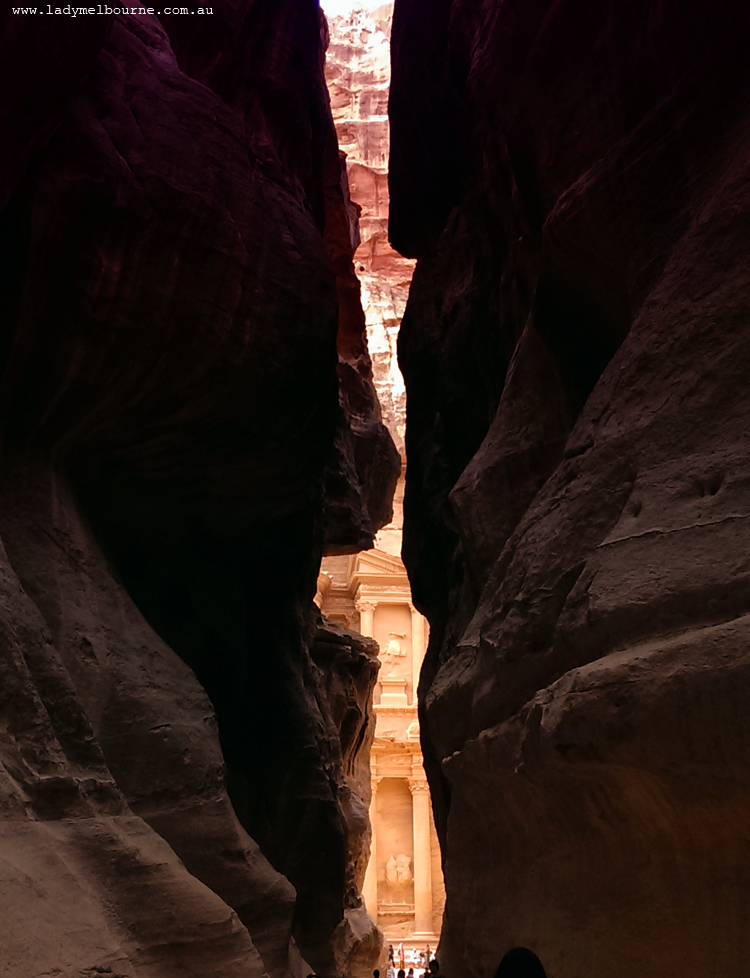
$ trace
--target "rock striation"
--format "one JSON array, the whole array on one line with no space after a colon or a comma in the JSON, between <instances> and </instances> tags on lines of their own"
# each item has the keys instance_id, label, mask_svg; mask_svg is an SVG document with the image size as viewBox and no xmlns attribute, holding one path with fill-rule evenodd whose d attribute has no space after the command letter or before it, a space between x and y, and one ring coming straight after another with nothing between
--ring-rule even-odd
<instances>
[{"instance_id":1,"label":"rock striation","mask_svg":"<svg viewBox=\"0 0 750 978\"><path fill-rule=\"evenodd\" d=\"M400 255L390 246L388 239L389 196L388 185L389 128L387 107L390 78L390 43L393 2L363 1L347 14L329 17L330 40L326 60L326 78L331 98L331 108L341 151L345 156L350 194L358 210L358 236L354 259L359 280L374 380L385 421L403 457L406 407L404 383L397 366L396 342L415 262Z\"/></svg>"},{"instance_id":2,"label":"rock striation","mask_svg":"<svg viewBox=\"0 0 750 978\"><path fill-rule=\"evenodd\" d=\"M353 276L352 215L323 76L326 27L315 0L226 0L210 16L122 15L78 21L0 13L0 127L0 304L2 308L0 631L0 864L1 955L7 975L240 976L338 975L377 953L358 890L369 789L358 773L367 756L374 666L369 646L353 636L324 637L313 603L321 552L366 547L387 518L399 464L375 397L361 311L347 296Z\"/></svg>"},{"instance_id":3,"label":"rock striation","mask_svg":"<svg viewBox=\"0 0 750 978\"><path fill-rule=\"evenodd\" d=\"M396 0L392 42L390 232L394 248L418 261L398 343L408 400L404 555L415 602L430 621L431 637L420 684L422 740L444 860L447 902L439 960L450 978L485 978L514 945L530 946L555 978L744 974L750 949L745 921L750 874L747 698L750 692L747 530L750 509L747 426L750 175L750 18L740 2L599 4Z\"/></svg>"}]
</instances>

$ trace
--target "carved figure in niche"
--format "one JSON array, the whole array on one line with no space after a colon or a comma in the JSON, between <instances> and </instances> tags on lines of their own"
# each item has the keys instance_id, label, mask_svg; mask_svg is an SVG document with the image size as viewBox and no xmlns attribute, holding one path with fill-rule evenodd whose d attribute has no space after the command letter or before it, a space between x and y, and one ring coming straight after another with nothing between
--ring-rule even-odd
<instances>
[{"instance_id":1,"label":"carved figure in niche","mask_svg":"<svg viewBox=\"0 0 750 978\"><path fill-rule=\"evenodd\" d=\"M405 885L411 882L413 878L411 870L411 858L403 853L396 858L396 871L398 883L401 885Z\"/></svg>"},{"instance_id":2,"label":"carved figure in niche","mask_svg":"<svg viewBox=\"0 0 750 978\"><path fill-rule=\"evenodd\" d=\"M405 854L400 854L396 856L392 852L386 864L385 875L386 880L391 886L398 887L402 887L407 885L411 882L413 878L411 870L411 860L409 856Z\"/></svg>"},{"instance_id":3,"label":"carved figure in niche","mask_svg":"<svg viewBox=\"0 0 750 978\"><path fill-rule=\"evenodd\" d=\"M389 640L385 647L381 646L382 676L388 676L394 673L397 668L406 658L406 652L402 645L400 640L406 638L406 633L401 633L389 632Z\"/></svg>"}]
</instances>

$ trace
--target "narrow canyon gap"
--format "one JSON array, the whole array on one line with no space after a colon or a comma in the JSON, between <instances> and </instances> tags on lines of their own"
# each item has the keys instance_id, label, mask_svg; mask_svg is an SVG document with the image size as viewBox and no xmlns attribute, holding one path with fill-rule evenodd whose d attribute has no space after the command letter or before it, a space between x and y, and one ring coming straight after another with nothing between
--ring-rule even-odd
<instances>
[{"instance_id":1,"label":"narrow canyon gap","mask_svg":"<svg viewBox=\"0 0 750 978\"><path fill-rule=\"evenodd\" d=\"M366 871L362 891L366 909L382 931L385 946L377 963L384 972L389 968L388 947L395 949L395 962L419 967L438 945L445 899L440 853L420 746L417 697L417 685L426 645L427 622L413 604L406 570L401 560L405 455L405 388L396 360L397 334L406 304L415 262L398 255L388 243L388 181L389 129L387 108L390 79L390 39L393 4L372 0L368 6L360 1L342 15L328 15L330 40L326 60L326 76L340 149L345 154L350 196L359 212L359 244L354 254L374 379L385 422L402 457L402 473L395 490L392 521L377 533L374 548L355 555L330 555L323 558L317 600L324 615L377 640L380 669L373 693L375 728L369 763L370 824Z\"/></svg>"}]
</instances>

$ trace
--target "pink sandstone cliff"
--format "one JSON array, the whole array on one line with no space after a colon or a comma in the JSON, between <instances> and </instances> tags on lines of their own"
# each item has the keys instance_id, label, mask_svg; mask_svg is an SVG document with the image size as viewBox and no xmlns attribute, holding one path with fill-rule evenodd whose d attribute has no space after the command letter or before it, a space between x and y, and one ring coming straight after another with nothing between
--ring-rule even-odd
<instances>
[{"instance_id":1,"label":"pink sandstone cliff","mask_svg":"<svg viewBox=\"0 0 750 978\"><path fill-rule=\"evenodd\" d=\"M375 400L361 310L346 301L352 272L351 215L323 78L325 24L314 0L226 0L210 16L26 17L0 8L0 253L2 466L0 504L0 958L4 975L142 978L299 975L308 966L331 978L376 954L357 886L368 800L358 768L366 762L376 661L368 643L315 622L312 605L321 551L366 547L388 516L399 462Z\"/></svg>"},{"instance_id":2,"label":"pink sandstone cliff","mask_svg":"<svg viewBox=\"0 0 750 978\"><path fill-rule=\"evenodd\" d=\"M396 364L396 341L408 294L414 262L396 253L388 242L388 221L389 207L388 178L389 132L387 107L390 78L390 40L393 3L356 3L349 14L329 17L330 40L326 58L326 78L331 96L331 107L340 148L345 155L351 197L358 210L359 241L354 260L361 291L374 379L385 421L403 455L406 405L404 385Z\"/></svg>"},{"instance_id":3,"label":"pink sandstone cliff","mask_svg":"<svg viewBox=\"0 0 750 978\"><path fill-rule=\"evenodd\" d=\"M531 946L554 978L746 976L750 947L750 775L750 587L748 559L750 372L750 14L743 3L663 0L622 4L535 0L396 0L392 42L390 232L395 249L419 259L398 344L408 395L405 554L415 602L430 619L431 640L420 684L422 735L444 861L448 903L439 960L450 978L490 976L508 947Z\"/></svg>"}]
</instances>

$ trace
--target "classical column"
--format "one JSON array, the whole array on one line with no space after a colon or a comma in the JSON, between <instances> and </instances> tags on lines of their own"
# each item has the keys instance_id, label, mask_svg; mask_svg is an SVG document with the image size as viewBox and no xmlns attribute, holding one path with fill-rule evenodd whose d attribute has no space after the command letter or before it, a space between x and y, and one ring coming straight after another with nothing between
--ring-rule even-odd
<instances>
[{"instance_id":1,"label":"classical column","mask_svg":"<svg viewBox=\"0 0 750 978\"><path fill-rule=\"evenodd\" d=\"M357 600L355 606L360 615L360 633L366 637L374 637L374 619L375 603L361 600Z\"/></svg>"},{"instance_id":2,"label":"classical column","mask_svg":"<svg viewBox=\"0 0 750 978\"><path fill-rule=\"evenodd\" d=\"M414 870L415 914L415 937L432 934L433 925L430 820L430 798L427 780L410 779L409 784L412 796L413 806Z\"/></svg>"},{"instance_id":3,"label":"classical column","mask_svg":"<svg viewBox=\"0 0 750 978\"><path fill-rule=\"evenodd\" d=\"M382 778L373 778L370 808L369 813L371 832L370 854L365 877L362 893L367 911L376 923L378 915L377 860L376 829L376 811L378 786Z\"/></svg>"},{"instance_id":4,"label":"classical column","mask_svg":"<svg viewBox=\"0 0 750 978\"><path fill-rule=\"evenodd\" d=\"M412 646L412 673L414 693L414 702L417 698L417 689L420 672L425 652L424 629L424 620L422 616L414 606L410 603Z\"/></svg>"}]
</instances>

